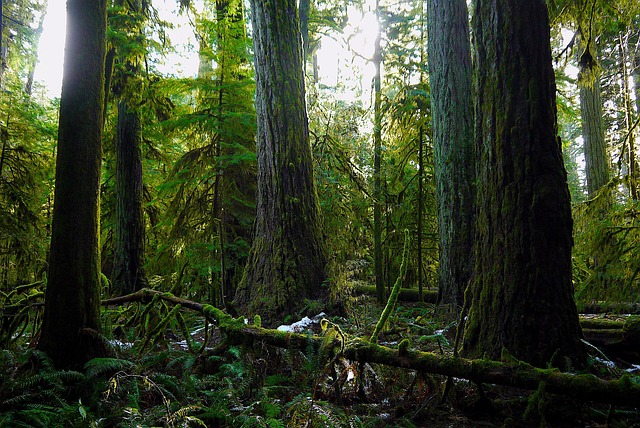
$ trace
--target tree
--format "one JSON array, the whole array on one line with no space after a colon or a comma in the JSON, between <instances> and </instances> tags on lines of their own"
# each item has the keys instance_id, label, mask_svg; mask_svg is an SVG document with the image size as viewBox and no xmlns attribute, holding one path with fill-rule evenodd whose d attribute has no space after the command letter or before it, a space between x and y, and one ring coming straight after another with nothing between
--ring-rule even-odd
<instances>
[{"instance_id":1,"label":"tree","mask_svg":"<svg viewBox=\"0 0 640 428\"><path fill-rule=\"evenodd\" d=\"M505 349L517 358L538 366L563 363L565 357L578 364L583 363L585 356L571 282L572 223L568 188L556 126L555 84L551 56L548 13L543 0L524 2L512 0L487 1L477 0L472 24L475 41L475 53L477 97L475 101L476 148L478 156L477 222L475 252L475 271L467 299L470 305L464 333L463 349L464 355L497 359Z\"/></svg>"},{"instance_id":2,"label":"tree","mask_svg":"<svg viewBox=\"0 0 640 428\"><path fill-rule=\"evenodd\" d=\"M139 1L131 1L125 7L123 2L118 2L118 8L114 15L114 23L124 21L124 28L119 28L128 42L117 47L121 65L116 69L113 92L117 98L117 117L115 145L115 161L116 165L115 186L115 198L116 202L115 217L114 261L112 283L117 294L128 294L147 286L147 280L144 269L145 253L145 225L143 209L143 195L142 132L140 106L142 94L135 93L139 88L141 68L140 63L143 55L145 42L143 4ZM115 54L109 57L115 60Z\"/></svg>"},{"instance_id":3,"label":"tree","mask_svg":"<svg viewBox=\"0 0 640 428\"><path fill-rule=\"evenodd\" d=\"M428 51L428 59L430 74L433 137L438 213L439 247L439 303L463 306L463 293L471 277L473 263L468 259L473 250L474 192L473 186L475 175L471 87L471 57L467 6L464 0L439 2L433 0L427 1Z\"/></svg>"},{"instance_id":4,"label":"tree","mask_svg":"<svg viewBox=\"0 0 640 428\"><path fill-rule=\"evenodd\" d=\"M106 15L107 0L84 1L80 0L67 0L68 30L65 49L63 85L61 94L53 221L44 315L38 348L48 353L55 365L62 368L80 368L94 353L91 331L100 331L99 309L100 299L99 216L99 193L103 112Z\"/></svg>"},{"instance_id":5,"label":"tree","mask_svg":"<svg viewBox=\"0 0 640 428\"><path fill-rule=\"evenodd\" d=\"M118 294L128 294L147 286L147 280L144 269L145 249L145 226L143 210L143 196L142 153L141 148L142 140L140 112L130 103L123 99L118 102L118 115L115 145L116 151L116 211L113 285Z\"/></svg>"},{"instance_id":6,"label":"tree","mask_svg":"<svg viewBox=\"0 0 640 428\"><path fill-rule=\"evenodd\" d=\"M584 142L585 168L587 184L587 190L589 197L594 197L599 190L609 181L609 164L605 141L600 82L597 75L589 81L579 79L582 134ZM592 69L596 65L590 62L580 61L581 75L593 73ZM582 55L583 59L588 51Z\"/></svg>"},{"instance_id":7,"label":"tree","mask_svg":"<svg viewBox=\"0 0 640 428\"><path fill-rule=\"evenodd\" d=\"M323 293L323 283L327 277L326 270L327 259L313 174L305 100L301 40L295 0L277 0L269 2L253 0L251 4L257 87L256 91L258 176L257 209L253 241L245 271L235 297L236 302L248 313L260 313L266 322L274 321L277 316L297 311L302 308L304 298L320 297Z\"/></svg>"}]
</instances>

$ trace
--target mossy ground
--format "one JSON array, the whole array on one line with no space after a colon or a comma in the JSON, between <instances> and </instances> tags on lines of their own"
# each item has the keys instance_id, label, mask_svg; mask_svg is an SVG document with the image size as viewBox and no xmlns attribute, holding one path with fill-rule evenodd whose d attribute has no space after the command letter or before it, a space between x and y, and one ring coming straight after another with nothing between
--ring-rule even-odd
<instances>
[{"instance_id":1,"label":"mossy ground","mask_svg":"<svg viewBox=\"0 0 640 428\"><path fill-rule=\"evenodd\" d=\"M542 387L535 392L489 385L478 386L465 380L454 379L447 390L445 377L380 365L368 365L329 356L311 347L303 351L283 349L256 343L229 346L218 328L203 324L202 316L184 311L181 319L164 319L175 314L172 308L153 302L104 312L105 331L111 331L114 354L111 358L92 360L81 373L70 377L50 367L42 355L29 355L32 351L24 349L29 341L27 337L13 349L3 351L1 360L3 386L0 390L0 427L5 420L11 426L53 426L57 423L66 426L156 426L289 427L410 427L547 426L552 427L597 426L623 427L640 426L640 410L581 402L546 393ZM458 320L455 312L429 304L399 302L377 341L390 347L405 346L446 355L452 353ZM382 311L373 296L350 296L345 303L346 313L343 317L326 315L325 333L340 331L346 341L356 338L368 340ZM623 371L620 367L606 366L601 360L591 359L590 371L603 378L618 378ZM153 332L160 322L166 322L166 332L151 345L144 339L147 329ZM640 383L640 377L631 374L628 381ZM312 332L322 334L321 327L316 325ZM41 413L34 417L33 408L39 408ZM223 322L238 322L229 316Z\"/></svg>"}]
</instances>

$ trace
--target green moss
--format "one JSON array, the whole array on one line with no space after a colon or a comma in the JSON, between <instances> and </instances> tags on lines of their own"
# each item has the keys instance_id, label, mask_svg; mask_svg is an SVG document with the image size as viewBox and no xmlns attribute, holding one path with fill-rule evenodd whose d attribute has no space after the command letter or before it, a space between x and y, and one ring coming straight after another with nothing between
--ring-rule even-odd
<instances>
[{"instance_id":1,"label":"green moss","mask_svg":"<svg viewBox=\"0 0 640 428\"><path fill-rule=\"evenodd\" d=\"M401 284L407 268L410 236L407 228L404 232L405 236L402 261L400 267L400 271L386 305L379 319L369 340L372 343L376 341L378 336L383 329L391 313L397 302Z\"/></svg>"}]
</instances>

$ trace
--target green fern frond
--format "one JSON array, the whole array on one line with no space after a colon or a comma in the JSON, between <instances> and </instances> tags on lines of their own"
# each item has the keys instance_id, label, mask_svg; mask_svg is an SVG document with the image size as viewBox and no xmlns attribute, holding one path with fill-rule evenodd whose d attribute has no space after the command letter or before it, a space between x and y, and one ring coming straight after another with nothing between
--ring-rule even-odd
<instances>
[{"instance_id":1,"label":"green fern frond","mask_svg":"<svg viewBox=\"0 0 640 428\"><path fill-rule=\"evenodd\" d=\"M86 363L84 367L87 379L93 379L101 375L109 372L113 372L135 368L135 364L132 362L127 360L115 358L94 358Z\"/></svg>"},{"instance_id":2,"label":"green fern frond","mask_svg":"<svg viewBox=\"0 0 640 428\"><path fill-rule=\"evenodd\" d=\"M150 378L156 385L161 392L166 396L173 401L178 401L177 396L183 395L182 386L177 378L173 376L163 373L154 373Z\"/></svg>"}]
</instances>

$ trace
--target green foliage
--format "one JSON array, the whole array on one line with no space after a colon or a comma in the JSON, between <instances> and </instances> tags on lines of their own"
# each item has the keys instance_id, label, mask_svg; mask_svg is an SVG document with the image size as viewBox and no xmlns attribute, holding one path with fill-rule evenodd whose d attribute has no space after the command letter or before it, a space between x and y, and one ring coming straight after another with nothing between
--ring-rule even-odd
<instances>
[{"instance_id":1,"label":"green foliage","mask_svg":"<svg viewBox=\"0 0 640 428\"><path fill-rule=\"evenodd\" d=\"M71 402L66 401L68 391L78 387L85 379L84 375L78 372L56 370L46 355L31 349L25 352L15 352L3 349L0 354L0 426L33 427L67 426L72 427L85 427L91 425L93 418L81 401Z\"/></svg>"},{"instance_id":2,"label":"green foliage","mask_svg":"<svg viewBox=\"0 0 640 428\"><path fill-rule=\"evenodd\" d=\"M23 94L15 81L6 82L10 89L0 97L0 178L0 241L0 290L7 290L15 286L41 280L45 269L46 251L49 238L49 225L52 201L54 139L56 131L54 104L41 105Z\"/></svg>"},{"instance_id":3,"label":"green foliage","mask_svg":"<svg viewBox=\"0 0 640 428\"><path fill-rule=\"evenodd\" d=\"M574 212L575 225L574 274L576 297L582 301L600 300L633 302L638 300L640 293L640 259L636 256L640 250L640 206L637 201L618 202L607 197L607 193L615 190L616 182L612 181L597 197L575 207Z\"/></svg>"},{"instance_id":4,"label":"green foliage","mask_svg":"<svg viewBox=\"0 0 640 428\"><path fill-rule=\"evenodd\" d=\"M405 240L400 271L397 279L392 290L385 307L379 319L369 340L371 342L377 342L378 336L384 328L388 320L392 310L395 308L401 286L404 280L404 275L405 275L408 262L408 257L410 242L409 231L405 229Z\"/></svg>"}]
</instances>

